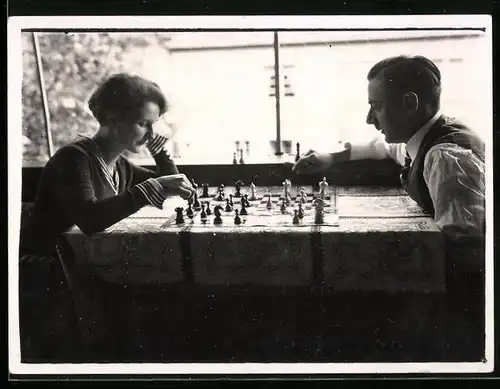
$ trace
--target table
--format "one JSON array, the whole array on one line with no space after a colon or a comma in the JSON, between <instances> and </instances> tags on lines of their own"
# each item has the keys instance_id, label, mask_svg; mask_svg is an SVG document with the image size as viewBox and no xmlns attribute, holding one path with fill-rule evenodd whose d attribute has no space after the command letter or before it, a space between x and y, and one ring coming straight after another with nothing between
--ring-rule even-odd
<instances>
[{"instance_id":1,"label":"table","mask_svg":"<svg viewBox=\"0 0 500 389\"><path fill-rule=\"evenodd\" d=\"M323 225L294 225L282 218L254 217L254 223L238 226L227 223L221 226L189 224L179 227L166 221L175 215L174 208L186 203L179 199L167 199L163 210L147 207L103 232L90 237L85 236L76 227L67 234L67 239L75 253L77 263L89 265L108 283L133 284L194 283L208 285L248 285L302 287L317 285L335 290L387 291L394 292L407 291L434 292L444 290L444 250L441 234L431 218L399 188L343 187L338 189L338 204L339 226ZM279 192L280 187L256 188L269 194ZM232 188L226 188L228 194Z\"/></svg>"}]
</instances>

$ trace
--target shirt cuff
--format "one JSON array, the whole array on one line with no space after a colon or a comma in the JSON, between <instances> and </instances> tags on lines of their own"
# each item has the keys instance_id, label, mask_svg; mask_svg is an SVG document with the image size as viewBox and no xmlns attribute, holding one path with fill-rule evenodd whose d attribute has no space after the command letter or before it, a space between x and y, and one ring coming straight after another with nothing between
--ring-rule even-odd
<instances>
[{"instance_id":1,"label":"shirt cuff","mask_svg":"<svg viewBox=\"0 0 500 389\"><path fill-rule=\"evenodd\" d=\"M374 159L377 160L385 159L389 157L389 151L386 143L383 139L377 138L366 144L356 144L350 143L350 160Z\"/></svg>"},{"instance_id":2,"label":"shirt cuff","mask_svg":"<svg viewBox=\"0 0 500 389\"><path fill-rule=\"evenodd\" d=\"M136 185L137 188L151 205L159 209L163 209L163 204L166 198L163 193L163 188L159 182L155 178L151 178L141 183Z\"/></svg>"},{"instance_id":3,"label":"shirt cuff","mask_svg":"<svg viewBox=\"0 0 500 389\"><path fill-rule=\"evenodd\" d=\"M158 155L160 153L165 150L165 146L168 140L166 137L158 134L155 134L151 140L147 143L147 147L151 155L154 156Z\"/></svg>"}]
</instances>

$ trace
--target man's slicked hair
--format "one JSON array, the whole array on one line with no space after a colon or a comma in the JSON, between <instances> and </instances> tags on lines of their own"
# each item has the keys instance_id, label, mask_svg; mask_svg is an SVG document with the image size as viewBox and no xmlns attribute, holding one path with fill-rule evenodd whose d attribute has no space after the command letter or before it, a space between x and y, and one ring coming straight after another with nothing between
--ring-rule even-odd
<instances>
[{"instance_id":1,"label":"man's slicked hair","mask_svg":"<svg viewBox=\"0 0 500 389\"><path fill-rule=\"evenodd\" d=\"M400 55L402 56L390 57L380 61L373 66L368 73L367 78L369 81L381 75L391 91L403 95L410 92L416 93L419 99L432 105L436 108L440 107L441 84L441 74L437 66L430 60L422 56L414 56Z\"/></svg>"}]
</instances>

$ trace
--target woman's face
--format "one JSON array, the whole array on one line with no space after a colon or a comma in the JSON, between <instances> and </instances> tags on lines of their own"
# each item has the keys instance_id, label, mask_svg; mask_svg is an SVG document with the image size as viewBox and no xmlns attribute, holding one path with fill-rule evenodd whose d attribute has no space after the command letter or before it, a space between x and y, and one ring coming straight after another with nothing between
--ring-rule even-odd
<instances>
[{"instance_id":1,"label":"woman's face","mask_svg":"<svg viewBox=\"0 0 500 389\"><path fill-rule=\"evenodd\" d=\"M135 153L139 152L140 150L146 143L153 134L153 124L160 118L160 109L157 103L150 102L146 102L141 108L139 112L139 116L132 121L126 121L118 122L116 130L119 134L120 142L126 150Z\"/></svg>"}]
</instances>

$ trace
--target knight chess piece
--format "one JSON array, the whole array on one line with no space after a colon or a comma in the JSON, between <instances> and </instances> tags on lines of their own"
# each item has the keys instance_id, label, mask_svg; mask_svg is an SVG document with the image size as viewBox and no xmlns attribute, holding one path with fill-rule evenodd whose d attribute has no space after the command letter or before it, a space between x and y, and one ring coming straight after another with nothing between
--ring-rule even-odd
<instances>
[{"instance_id":1,"label":"knight chess piece","mask_svg":"<svg viewBox=\"0 0 500 389\"><path fill-rule=\"evenodd\" d=\"M181 207L177 207L175 208L176 214L176 219L175 221L177 225L182 224L184 223L183 212L183 208Z\"/></svg>"},{"instance_id":2,"label":"knight chess piece","mask_svg":"<svg viewBox=\"0 0 500 389\"><path fill-rule=\"evenodd\" d=\"M214 207L214 213L215 217L214 220L214 224L219 225L217 224L222 224L222 220L221 213L222 207L219 205L218 205Z\"/></svg>"},{"instance_id":3,"label":"knight chess piece","mask_svg":"<svg viewBox=\"0 0 500 389\"><path fill-rule=\"evenodd\" d=\"M241 180L237 180L235 184L235 190L234 197L238 197L237 198L241 197L241 189L244 184L243 183Z\"/></svg>"}]
</instances>

